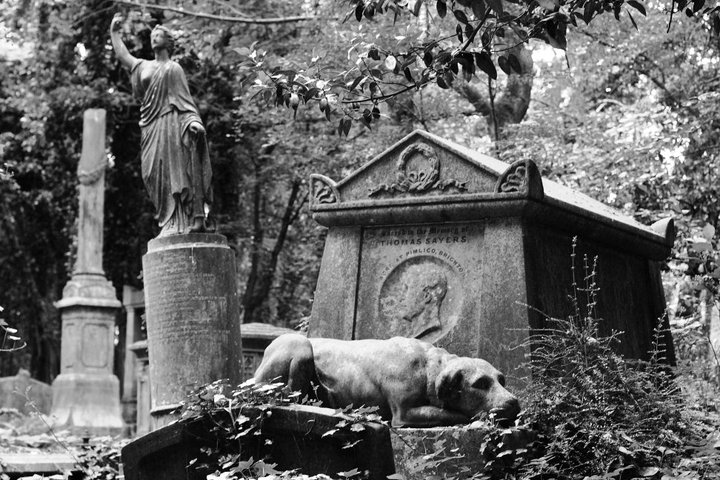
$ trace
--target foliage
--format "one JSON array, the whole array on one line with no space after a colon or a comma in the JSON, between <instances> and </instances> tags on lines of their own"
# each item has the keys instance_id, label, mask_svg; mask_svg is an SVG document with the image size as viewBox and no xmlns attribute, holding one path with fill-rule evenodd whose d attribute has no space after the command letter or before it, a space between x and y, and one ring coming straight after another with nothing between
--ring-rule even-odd
<instances>
[{"instance_id":1,"label":"foliage","mask_svg":"<svg viewBox=\"0 0 720 480\"><path fill-rule=\"evenodd\" d=\"M0 352L11 352L19 350L26 346L26 342L23 341L21 337L17 335L18 333L17 329L13 328L2 318L0 318L0 335L2 335L3 339L0 343ZM4 311L3 307L0 305L0 312Z\"/></svg>"},{"instance_id":2,"label":"foliage","mask_svg":"<svg viewBox=\"0 0 720 480\"><path fill-rule=\"evenodd\" d=\"M187 420L205 420L215 438L212 444L200 449L199 456L191 461L189 466L207 473L209 480L229 480L264 477L269 475L273 478L306 479L330 479L327 475L308 476L294 471L277 471L275 463L270 463L268 458L250 458L242 451L241 442L250 440L262 433L263 422L272 414L271 409L276 406L285 406L298 403L313 404L308 398L300 398L300 392L292 392L283 383L261 384L257 385L251 380L233 389L224 379L201 387L192 392L180 408L180 418ZM344 415L345 419L339 421L336 429L328 430L322 437L336 435L344 431L358 432L364 430L363 423L380 421L375 408L363 408L355 410L349 408L336 411ZM358 477L361 472L355 471L337 473L342 478ZM257 414L248 412L248 407L257 407ZM349 444L342 448L351 448L355 444Z\"/></svg>"},{"instance_id":3,"label":"foliage","mask_svg":"<svg viewBox=\"0 0 720 480\"><path fill-rule=\"evenodd\" d=\"M76 466L82 473L86 480L115 480L123 477L120 475L121 465L121 459L119 446L111 442L109 438L104 441L97 439L94 444L83 445L78 454L78 462Z\"/></svg>"},{"instance_id":4,"label":"foliage","mask_svg":"<svg viewBox=\"0 0 720 480\"><path fill-rule=\"evenodd\" d=\"M525 43L532 39L541 40L556 48L566 49L567 45L566 32L569 26L580 27L578 19L588 25L599 15L610 11L618 21L623 11L637 30L637 24L629 9L646 16L647 10L644 4L635 0L594 1L515 1L509 2L477 0L452 1L438 0L433 2L397 0L386 1L368 0L350 0L351 7L345 18L355 17L357 21L372 21L384 14L393 15L393 24L403 12L408 12L443 24L443 28L430 34L427 29L417 32L404 32L395 35L394 41L386 43L368 40L366 35L359 35L351 41L348 56L355 64L338 72L324 67L322 56L314 56L309 64L299 67L272 67L267 60L263 49L243 48L237 50L243 67L248 70L248 79L267 102L283 105L296 111L302 103L315 105L330 120L339 116L337 132L347 136L353 121L370 128L380 117L379 103L432 84L448 89L458 80L470 81L477 73L483 73L491 81L498 79L498 68L508 75L523 72L520 61L512 47L512 43ZM715 7L704 7L704 0L690 2L688 13L708 22L712 29L720 29L720 22L715 22L718 12ZM685 9L689 2L672 2L669 8L671 15Z\"/></svg>"},{"instance_id":5,"label":"foliage","mask_svg":"<svg viewBox=\"0 0 720 480\"><path fill-rule=\"evenodd\" d=\"M587 285L582 288L574 284L576 313L567 320L553 319L551 328L532 336L531 340L535 346L532 363L533 382L528 392L530 396L526 414L537 427L545 442L543 456L528 465L527 470L531 476L552 474L564 478L572 478L597 475L620 479L622 475L647 476L650 471L657 473L669 458L671 449L679 447L686 427L680 414L680 403L672 377L665 364L658 331L652 356L648 362L629 362L613 352L612 344L617 340L612 336L603 338L598 336L598 323L594 311L596 293L594 266L583 274ZM581 292L587 295L586 311L581 312L577 296Z\"/></svg>"}]
</instances>

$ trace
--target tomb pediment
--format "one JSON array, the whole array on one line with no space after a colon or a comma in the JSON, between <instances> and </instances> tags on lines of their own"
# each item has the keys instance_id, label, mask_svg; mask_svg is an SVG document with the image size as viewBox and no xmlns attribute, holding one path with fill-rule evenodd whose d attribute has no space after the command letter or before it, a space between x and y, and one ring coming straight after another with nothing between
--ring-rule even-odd
<instances>
[{"instance_id":1,"label":"tomb pediment","mask_svg":"<svg viewBox=\"0 0 720 480\"><path fill-rule=\"evenodd\" d=\"M322 175L311 175L312 191L311 208L318 211L373 204L392 206L414 205L428 203L452 203L491 198L498 194L542 197L542 183L536 168L532 162L515 165L512 172L508 171L508 164L453 143L423 131L416 130L338 183Z\"/></svg>"},{"instance_id":2,"label":"tomb pediment","mask_svg":"<svg viewBox=\"0 0 720 480\"><path fill-rule=\"evenodd\" d=\"M664 257L675 237L672 220L651 228L590 197L542 177L536 164L530 159L509 164L424 131L416 130L339 182L319 174L310 175L311 191L310 209L315 220L326 226L334 226L433 223L451 218L457 221L472 221L482 218L518 216L563 227L571 226L580 232L592 234L601 230L606 242L623 244L631 237L641 249L649 248L655 253L652 257Z\"/></svg>"}]
</instances>

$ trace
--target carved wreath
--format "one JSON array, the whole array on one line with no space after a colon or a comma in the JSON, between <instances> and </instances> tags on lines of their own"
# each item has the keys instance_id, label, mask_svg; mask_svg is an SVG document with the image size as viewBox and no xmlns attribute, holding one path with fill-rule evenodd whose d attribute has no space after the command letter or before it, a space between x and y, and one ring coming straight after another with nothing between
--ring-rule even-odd
<instances>
[{"instance_id":1,"label":"carved wreath","mask_svg":"<svg viewBox=\"0 0 720 480\"><path fill-rule=\"evenodd\" d=\"M369 195L371 197L383 192L392 194L399 193L420 193L432 190L439 190L443 191L453 186L462 191L467 190L466 182L461 182L455 179L440 180L440 162L434 150L426 144L415 144L405 149L401 154L397 163L396 182L388 184L381 184L371 189ZM407 172L407 163L414 154L423 155L429 162L428 168Z\"/></svg>"}]
</instances>

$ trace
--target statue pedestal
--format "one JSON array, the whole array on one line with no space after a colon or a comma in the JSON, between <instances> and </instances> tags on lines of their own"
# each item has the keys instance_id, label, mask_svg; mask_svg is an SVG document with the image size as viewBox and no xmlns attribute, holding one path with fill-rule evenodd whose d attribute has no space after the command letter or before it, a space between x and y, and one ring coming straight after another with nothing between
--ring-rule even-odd
<instances>
[{"instance_id":1,"label":"statue pedestal","mask_svg":"<svg viewBox=\"0 0 720 480\"><path fill-rule=\"evenodd\" d=\"M143 268L151 391L151 429L155 430L175 419L170 413L195 387L227 377L233 385L240 382L241 337L234 253L228 246L225 237L216 234L192 233L155 238L148 243L148 252L143 258Z\"/></svg>"},{"instance_id":2,"label":"statue pedestal","mask_svg":"<svg viewBox=\"0 0 720 480\"><path fill-rule=\"evenodd\" d=\"M55 305L61 311L62 325L61 371L52 384L53 402L51 413L53 426L98 435L122 433L124 426L121 415L119 388L119 382L113 371L115 316L121 304L115 297L115 290L102 274L76 274L65 287L62 299Z\"/></svg>"}]
</instances>

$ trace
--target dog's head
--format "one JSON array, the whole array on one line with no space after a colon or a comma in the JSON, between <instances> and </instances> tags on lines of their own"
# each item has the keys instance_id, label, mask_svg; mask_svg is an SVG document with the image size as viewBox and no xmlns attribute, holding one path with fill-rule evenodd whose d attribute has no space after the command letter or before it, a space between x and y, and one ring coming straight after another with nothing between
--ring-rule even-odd
<instances>
[{"instance_id":1,"label":"dog's head","mask_svg":"<svg viewBox=\"0 0 720 480\"><path fill-rule=\"evenodd\" d=\"M438 399L442 402L444 408L460 412L472 418L479 413L484 412L494 413L499 421L506 423L514 421L520 410L519 400L505 388L505 378L498 370L485 360L466 357L456 357L449 361L436 379L435 387Z\"/></svg>"}]
</instances>

